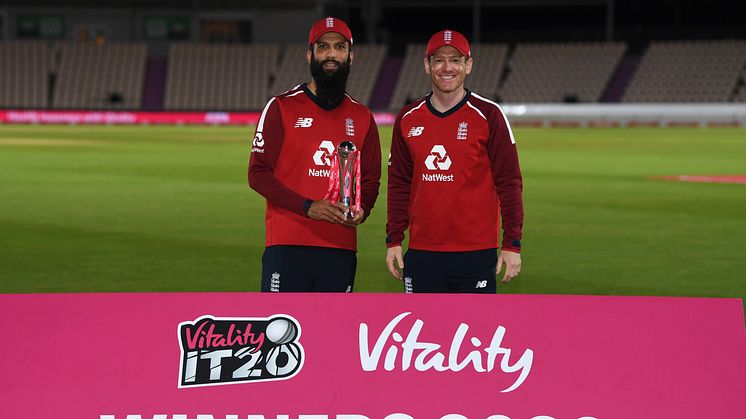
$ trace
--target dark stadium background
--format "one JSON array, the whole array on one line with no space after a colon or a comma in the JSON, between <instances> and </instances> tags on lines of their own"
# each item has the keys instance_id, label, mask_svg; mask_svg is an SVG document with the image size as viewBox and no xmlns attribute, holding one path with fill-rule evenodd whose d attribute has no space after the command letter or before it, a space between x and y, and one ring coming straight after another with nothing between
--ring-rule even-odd
<instances>
[{"instance_id":1,"label":"dark stadium background","mask_svg":"<svg viewBox=\"0 0 746 419\"><path fill-rule=\"evenodd\" d=\"M210 20L209 13L230 11L256 12L258 17L262 12L297 10L308 12L311 16L333 15L345 19L351 25L357 42L386 44L391 54L401 54L403 46L411 42L424 42L429 35L444 27L451 27L464 33L474 42L565 41L623 41L641 49L649 40L718 39L746 37L741 2L722 0L704 2L665 0L633 0L629 1L599 0L484 0L464 1L430 0L224 0L70 0L63 2L52 0L2 0L0 5L0 40L19 39L9 29L16 14L70 12L92 16L105 11L132 18L130 34L116 34L119 41L142 41L142 33L134 29L142 15L158 11L199 20ZM190 41L204 41L196 31L191 32ZM251 33L246 33L244 42L252 42ZM277 28L278 35L289 28Z\"/></svg>"}]
</instances>

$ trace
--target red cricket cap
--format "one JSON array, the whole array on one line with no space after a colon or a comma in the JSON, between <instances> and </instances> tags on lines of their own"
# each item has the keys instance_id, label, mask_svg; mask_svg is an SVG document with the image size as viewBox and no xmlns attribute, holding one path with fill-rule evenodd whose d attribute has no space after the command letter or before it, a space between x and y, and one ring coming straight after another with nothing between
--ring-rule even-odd
<instances>
[{"instance_id":1,"label":"red cricket cap","mask_svg":"<svg viewBox=\"0 0 746 419\"><path fill-rule=\"evenodd\" d=\"M455 48L463 55L470 58L470 46L468 41L464 35L456 31L445 29L434 34L430 39L427 46L426 54L426 58L430 58L439 48L446 46L451 46Z\"/></svg>"},{"instance_id":2,"label":"red cricket cap","mask_svg":"<svg viewBox=\"0 0 746 419\"><path fill-rule=\"evenodd\" d=\"M329 32L334 32L338 33L348 40L352 46L353 40L351 31L345 22L340 19L332 17L326 17L315 22L310 30L309 39L309 47L319 39L323 35Z\"/></svg>"}]
</instances>

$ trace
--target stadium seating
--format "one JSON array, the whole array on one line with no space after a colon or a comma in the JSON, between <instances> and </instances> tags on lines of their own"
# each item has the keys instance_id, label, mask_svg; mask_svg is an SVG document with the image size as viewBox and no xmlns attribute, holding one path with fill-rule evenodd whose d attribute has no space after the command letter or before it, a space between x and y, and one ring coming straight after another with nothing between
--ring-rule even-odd
<instances>
[{"instance_id":1,"label":"stadium seating","mask_svg":"<svg viewBox=\"0 0 746 419\"><path fill-rule=\"evenodd\" d=\"M733 102L746 102L746 65L742 71L737 86L737 90L733 98Z\"/></svg>"},{"instance_id":2,"label":"stadium seating","mask_svg":"<svg viewBox=\"0 0 746 419\"><path fill-rule=\"evenodd\" d=\"M369 103L382 65L386 54L386 47L381 45L356 44L353 49L354 55L353 69L349 75L347 90L350 95L358 101L365 104ZM289 44L284 49L280 63L277 69L271 89L273 95L279 94L293 87L302 82L310 80L310 74L306 56L307 44Z\"/></svg>"},{"instance_id":3,"label":"stadium seating","mask_svg":"<svg viewBox=\"0 0 746 419\"><path fill-rule=\"evenodd\" d=\"M467 88L487 98L495 98L499 80L502 74L508 50L508 46L504 44L473 44L472 49L472 55L474 59L474 64L472 72L467 78L465 84ZM425 73L423 60L426 47L424 44L409 44L406 49L404 61L390 104L390 110L397 113L404 105L425 95L431 91L431 80Z\"/></svg>"},{"instance_id":4,"label":"stadium seating","mask_svg":"<svg viewBox=\"0 0 746 419\"><path fill-rule=\"evenodd\" d=\"M694 41L662 42L651 43L625 93L623 102L729 102L737 87L738 79L746 63L746 41Z\"/></svg>"},{"instance_id":5,"label":"stadium seating","mask_svg":"<svg viewBox=\"0 0 746 419\"><path fill-rule=\"evenodd\" d=\"M397 112L408 103L427 94L431 89L431 84L430 80L425 74L423 66L423 60L426 48L426 44L410 44L406 47L404 59L390 103L389 107L392 112Z\"/></svg>"},{"instance_id":6,"label":"stadium seating","mask_svg":"<svg viewBox=\"0 0 746 419\"><path fill-rule=\"evenodd\" d=\"M467 88L475 92L488 99L497 99L498 86L500 79L504 72L509 49L508 44L476 44L472 46L472 54L474 61L472 72L467 78L465 84Z\"/></svg>"},{"instance_id":7,"label":"stadium seating","mask_svg":"<svg viewBox=\"0 0 746 419\"><path fill-rule=\"evenodd\" d=\"M29 41L0 41L0 108L113 109L141 109L148 49L146 43L108 43L100 47L94 43ZM167 110L255 111L262 109L269 97L310 79L305 44L218 44L174 43L169 49L167 65L163 106ZM473 44L474 69L466 81L466 87L486 97L510 103L598 102L626 51L624 43L529 43L516 45L511 55L507 44ZM625 102L746 102L746 40L652 42L631 76L621 99ZM424 44L409 44L406 50L387 109L393 112L430 91L430 80L423 70ZM348 92L361 103L370 104L387 53L386 46L358 44L354 46L355 60L348 84Z\"/></svg>"},{"instance_id":8,"label":"stadium seating","mask_svg":"<svg viewBox=\"0 0 746 419\"><path fill-rule=\"evenodd\" d=\"M202 44L183 43L172 44L169 53L164 107L169 110L252 110L261 109L270 95L269 87L270 77L276 68L279 47L275 44L234 45L230 44Z\"/></svg>"},{"instance_id":9,"label":"stadium seating","mask_svg":"<svg viewBox=\"0 0 746 419\"><path fill-rule=\"evenodd\" d=\"M46 44L40 42L26 41L13 41L9 42L0 42L0 108L44 108L48 107L49 86L48 81L51 64L51 59Z\"/></svg>"},{"instance_id":10,"label":"stadium seating","mask_svg":"<svg viewBox=\"0 0 746 419\"><path fill-rule=\"evenodd\" d=\"M367 105L370 101L382 66L386 55L386 47L382 45L372 45L361 44L355 45L354 50L355 57L352 70L349 76L347 90L350 95L358 101Z\"/></svg>"},{"instance_id":11,"label":"stadium seating","mask_svg":"<svg viewBox=\"0 0 746 419\"><path fill-rule=\"evenodd\" d=\"M148 46L144 43L109 43L99 47L95 43L60 42L53 45L52 52L54 67L57 71L57 77L54 89L53 107L59 109L138 109L141 105L143 83Z\"/></svg>"},{"instance_id":12,"label":"stadium seating","mask_svg":"<svg viewBox=\"0 0 746 419\"><path fill-rule=\"evenodd\" d=\"M500 99L507 102L516 103L549 102L598 102L625 50L624 43L550 43L542 44L530 43L517 45L515 50L508 64L510 71L504 84L499 91Z\"/></svg>"},{"instance_id":13,"label":"stadium seating","mask_svg":"<svg viewBox=\"0 0 746 419\"><path fill-rule=\"evenodd\" d=\"M270 91L271 95L275 95L280 94L294 87L302 82L310 80L310 76L308 64L306 60L306 52L309 47L305 44L288 44L283 48L282 57L276 71Z\"/></svg>"}]
</instances>

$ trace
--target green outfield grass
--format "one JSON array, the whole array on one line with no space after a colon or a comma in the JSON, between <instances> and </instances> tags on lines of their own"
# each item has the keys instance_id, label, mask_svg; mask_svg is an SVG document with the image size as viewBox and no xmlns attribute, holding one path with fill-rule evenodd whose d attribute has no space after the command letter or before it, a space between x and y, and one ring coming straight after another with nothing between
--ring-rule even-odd
<instances>
[{"instance_id":1,"label":"green outfield grass","mask_svg":"<svg viewBox=\"0 0 746 419\"><path fill-rule=\"evenodd\" d=\"M119 291L258 291L264 236L264 201L246 185L247 160L253 128L0 126L0 293ZM498 288L501 293L531 293L745 297L746 291L746 185L686 183L650 179L655 176L686 174L691 175L746 174L746 129L536 129L516 129L523 172L526 215L522 274L514 283ZM389 276L384 265L385 178L374 214L359 229L359 259L356 292L400 292L400 284ZM380 128L384 155L388 154L391 128Z\"/></svg>"}]
</instances>

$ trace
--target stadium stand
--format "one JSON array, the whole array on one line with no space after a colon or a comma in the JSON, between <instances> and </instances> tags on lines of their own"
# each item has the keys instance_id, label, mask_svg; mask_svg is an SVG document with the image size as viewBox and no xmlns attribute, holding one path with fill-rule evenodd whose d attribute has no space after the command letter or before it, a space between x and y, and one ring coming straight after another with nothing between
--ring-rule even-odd
<instances>
[{"instance_id":1,"label":"stadium stand","mask_svg":"<svg viewBox=\"0 0 746 419\"><path fill-rule=\"evenodd\" d=\"M347 90L350 95L361 103L368 104L371 97L386 54L386 47L381 45L356 44L353 49L354 55L353 69L349 75ZM306 56L307 45L303 44L289 44L284 49L271 89L273 95L280 94L302 82L310 80L310 74Z\"/></svg>"},{"instance_id":2,"label":"stadium stand","mask_svg":"<svg viewBox=\"0 0 746 419\"><path fill-rule=\"evenodd\" d=\"M472 55L474 59L474 67L466 82L466 87L488 98L495 98L499 80L502 74L509 48L504 44L473 44L472 49ZM422 44L411 44L406 47L404 62L390 104L390 111L397 112L408 103L429 93L431 89L431 81L424 72L423 61L426 46Z\"/></svg>"},{"instance_id":3,"label":"stadium stand","mask_svg":"<svg viewBox=\"0 0 746 419\"><path fill-rule=\"evenodd\" d=\"M305 44L287 44L283 50L282 57L278 66L271 89L271 94L276 95L280 94L292 88L302 82L310 80L308 63L306 61L306 52L309 47Z\"/></svg>"},{"instance_id":4,"label":"stadium stand","mask_svg":"<svg viewBox=\"0 0 746 419\"><path fill-rule=\"evenodd\" d=\"M12 41L8 42L0 42L0 108L48 108L49 87L48 80L51 67L51 58L46 44L42 42L30 41Z\"/></svg>"},{"instance_id":5,"label":"stadium stand","mask_svg":"<svg viewBox=\"0 0 746 419\"><path fill-rule=\"evenodd\" d=\"M500 100L513 103L560 102L598 102L617 65L624 54L625 48L624 43L570 43L518 44L508 64L510 71L504 84L499 91Z\"/></svg>"},{"instance_id":6,"label":"stadium stand","mask_svg":"<svg viewBox=\"0 0 746 419\"><path fill-rule=\"evenodd\" d=\"M110 43L100 46L93 43L60 42L54 44L52 53L54 65L58 70L54 91L53 107L59 109L138 109L141 105L144 73L148 46L144 43Z\"/></svg>"},{"instance_id":7,"label":"stadium stand","mask_svg":"<svg viewBox=\"0 0 746 419\"><path fill-rule=\"evenodd\" d=\"M182 43L171 45L168 57L167 81L164 106L168 110L212 109L217 110L252 110L261 109L270 95L269 85L271 74L275 71L279 47L275 44L234 45L230 44L193 44Z\"/></svg>"},{"instance_id":8,"label":"stadium stand","mask_svg":"<svg viewBox=\"0 0 746 419\"><path fill-rule=\"evenodd\" d=\"M427 94L430 90L430 81L424 73L423 64L424 52L426 48L426 44L410 44L406 46L404 60L389 107L392 112L397 112L404 106L410 102Z\"/></svg>"},{"instance_id":9,"label":"stadium stand","mask_svg":"<svg viewBox=\"0 0 746 419\"><path fill-rule=\"evenodd\" d=\"M728 102L737 87L738 80L746 62L746 41L705 41L651 42L623 98L623 102Z\"/></svg>"},{"instance_id":10,"label":"stadium stand","mask_svg":"<svg viewBox=\"0 0 746 419\"><path fill-rule=\"evenodd\" d=\"M474 63L471 75L469 75L465 84L467 88L489 99L497 99L498 84L504 71L509 50L508 44L476 44L472 46L472 55L474 58Z\"/></svg>"},{"instance_id":11,"label":"stadium stand","mask_svg":"<svg viewBox=\"0 0 746 419\"><path fill-rule=\"evenodd\" d=\"M364 104L369 104L380 72L386 55L386 47L382 45L376 45L356 44L354 47L354 58L353 69L349 75L347 90L350 95L358 101Z\"/></svg>"},{"instance_id":12,"label":"stadium stand","mask_svg":"<svg viewBox=\"0 0 746 419\"><path fill-rule=\"evenodd\" d=\"M746 65L741 73L737 86L737 90L734 95L733 100L735 102L746 102Z\"/></svg>"},{"instance_id":13,"label":"stadium stand","mask_svg":"<svg viewBox=\"0 0 746 419\"><path fill-rule=\"evenodd\" d=\"M100 47L93 43L30 41L0 41L0 108L39 109L142 109L148 48L145 43L108 43ZM147 109L186 110L260 110L271 95L278 94L310 78L305 56L306 44L211 44L173 43L167 58L159 58L167 69L161 74L157 100ZM621 43L566 43L536 44L517 44L511 56L508 44L475 44L472 48L476 64L465 86L486 97L511 103L572 102L598 102L623 59L625 45ZM746 102L746 40L653 42L628 74L624 85L612 101L637 102ZM430 91L430 82L423 69L424 44L409 44L397 76L391 77L386 91L393 94L378 105L394 112ZM348 92L361 103L370 104L386 58L386 46L355 44L355 60L348 84Z\"/></svg>"}]
</instances>

